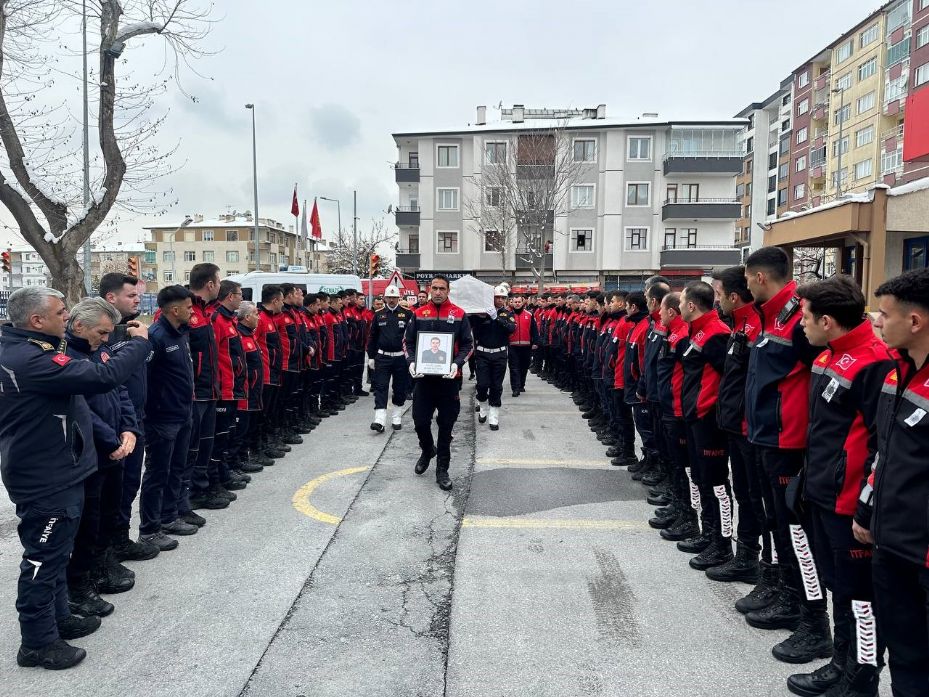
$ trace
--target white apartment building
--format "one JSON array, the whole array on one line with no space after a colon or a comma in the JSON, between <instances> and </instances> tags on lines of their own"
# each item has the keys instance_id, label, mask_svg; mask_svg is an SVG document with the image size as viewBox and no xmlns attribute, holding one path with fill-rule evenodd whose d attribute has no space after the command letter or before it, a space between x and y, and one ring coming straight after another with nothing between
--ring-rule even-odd
<instances>
[{"instance_id":1,"label":"white apartment building","mask_svg":"<svg viewBox=\"0 0 929 697\"><path fill-rule=\"evenodd\" d=\"M740 252L735 246L737 221L742 213L736 194L736 177L743 169L743 155L739 139L745 120L697 121L662 121L653 113L631 121L607 119L605 104L593 109L528 109L518 105L502 110L502 121L487 124L485 107L478 107L476 123L463 129L393 134L399 155L395 173L399 199L395 218L400 231L397 267L421 279L434 272L469 273L489 281L532 282L531 261L512 248L504 265L501 254L489 248L466 204L481 194L481 170L485 162L499 160L502 152L520 153L520 135L543 129L561 128L579 163L564 210L553 211L553 233L545 242L548 283L601 283L605 288L641 285L641 279L658 272L683 278L703 276L708 270L740 262Z\"/></svg>"}]
</instances>

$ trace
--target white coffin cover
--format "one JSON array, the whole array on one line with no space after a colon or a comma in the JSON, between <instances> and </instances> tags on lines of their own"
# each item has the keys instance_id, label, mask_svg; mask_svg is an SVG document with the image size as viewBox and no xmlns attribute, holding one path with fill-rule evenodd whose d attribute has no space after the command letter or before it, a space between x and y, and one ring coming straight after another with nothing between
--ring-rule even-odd
<instances>
[{"instance_id":1,"label":"white coffin cover","mask_svg":"<svg viewBox=\"0 0 929 697\"><path fill-rule=\"evenodd\" d=\"M467 313L482 313L494 306L494 287L469 275L450 283L450 299L452 303L459 306Z\"/></svg>"}]
</instances>

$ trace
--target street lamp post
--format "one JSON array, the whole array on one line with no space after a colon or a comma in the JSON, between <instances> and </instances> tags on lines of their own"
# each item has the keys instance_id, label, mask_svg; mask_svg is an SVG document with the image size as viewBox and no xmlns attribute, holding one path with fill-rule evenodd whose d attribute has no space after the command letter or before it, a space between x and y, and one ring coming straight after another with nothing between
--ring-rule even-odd
<instances>
[{"instance_id":1,"label":"street lamp post","mask_svg":"<svg viewBox=\"0 0 929 697\"><path fill-rule=\"evenodd\" d=\"M843 150L844 122L845 118L844 113L844 89L836 87L831 90L833 94L837 93L840 94L839 125L838 156L836 179L836 199L840 199L842 192L842 160Z\"/></svg>"},{"instance_id":2,"label":"street lamp post","mask_svg":"<svg viewBox=\"0 0 929 697\"><path fill-rule=\"evenodd\" d=\"M337 213L338 237L341 241L341 232L342 234L341 222L340 201L337 199L321 196L319 198L326 201L333 202L337 203ZM354 254L354 248L353 251L353 272L355 267Z\"/></svg>"},{"instance_id":3,"label":"street lamp post","mask_svg":"<svg viewBox=\"0 0 929 697\"><path fill-rule=\"evenodd\" d=\"M245 104L245 108L251 111L252 123L253 164L253 182L254 204L254 236L256 271L260 271L259 221L258 202L257 161L257 145L256 136L255 107L253 103Z\"/></svg>"},{"instance_id":4,"label":"street lamp post","mask_svg":"<svg viewBox=\"0 0 929 697\"><path fill-rule=\"evenodd\" d=\"M82 4L83 76L83 184L83 201L85 212L89 206L90 196L89 169L89 119L88 86L87 33L87 15L86 0ZM84 284L87 295L91 295L92 290L91 267L92 259L90 238L83 246Z\"/></svg>"}]
</instances>

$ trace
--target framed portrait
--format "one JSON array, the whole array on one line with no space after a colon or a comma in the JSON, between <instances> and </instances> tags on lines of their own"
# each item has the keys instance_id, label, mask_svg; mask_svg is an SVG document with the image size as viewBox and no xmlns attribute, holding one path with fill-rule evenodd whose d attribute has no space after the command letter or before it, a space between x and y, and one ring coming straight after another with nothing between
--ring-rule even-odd
<instances>
[{"instance_id":1,"label":"framed portrait","mask_svg":"<svg viewBox=\"0 0 929 697\"><path fill-rule=\"evenodd\" d=\"M454 332L420 331L417 333L416 352L416 372L425 375L445 375L450 373L454 355Z\"/></svg>"}]
</instances>

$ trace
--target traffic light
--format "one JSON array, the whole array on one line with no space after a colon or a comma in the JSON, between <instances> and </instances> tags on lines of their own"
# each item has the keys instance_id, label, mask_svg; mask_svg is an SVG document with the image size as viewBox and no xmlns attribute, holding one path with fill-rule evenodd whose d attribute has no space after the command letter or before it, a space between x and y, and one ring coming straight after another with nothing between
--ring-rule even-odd
<instances>
[{"instance_id":1,"label":"traffic light","mask_svg":"<svg viewBox=\"0 0 929 697\"><path fill-rule=\"evenodd\" d=\"M138 256L130 256L128 259L128 274L137 278L139 277L140 267L140 262Z\"/></svg>"},{"instance_id":2,"label":"traffic light","mask_svg":"<svg viewBox=\"0 0 929 697\"><path fill-rule=\"evenodd\" d=\"M11 248L3 251L0 255L0 259L2 259L2 273L11 273L12 269Z\"/></svg>"},{"instance_id":3,"label":"traffic light","mask_svg":"<svg viewBox=\"0 0 929 697\"><path fill-rule=\"evenodd\" d=\"M379 255L375 254L370 254L369 276L373 277L378 275L380 270L380 264L381 260Z\"/></svg>"}]
</instances>

